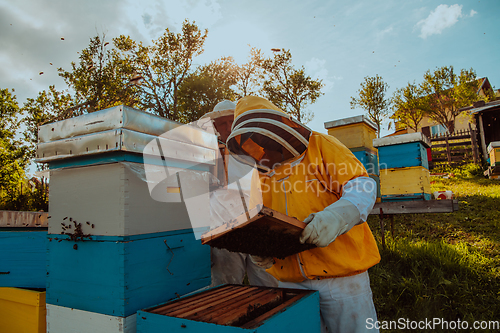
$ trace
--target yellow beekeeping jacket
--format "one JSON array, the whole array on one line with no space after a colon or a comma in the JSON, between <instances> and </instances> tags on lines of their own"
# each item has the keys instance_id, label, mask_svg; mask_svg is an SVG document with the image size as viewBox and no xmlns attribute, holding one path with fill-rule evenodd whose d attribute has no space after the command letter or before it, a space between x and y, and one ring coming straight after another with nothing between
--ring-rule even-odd
<instances>
[{"instance_id":1,"label":"yellow beekeeping jacket","mask_svg":"<svg viewBox=\"0 0 500 333\"><path fill-rule=\"evenodd\" d=\"M250 96L242 99L237 104L233 129L227 143L231 153L251 155L261 167L269 170L260 174L263 202L265 206L303 221L309 214L321 211L341 198L343 187L348 181L361 176L369 176L363 166L347 148L332 136L312 131L284 113L270 102L262 98ZM349 276L361 273L379 262L380 257L375 240L365 221L339 237L327 247L311 249L283 259L276 259L276 264L267 271L281 281L299 282L308 279ZM278 144L282 144L283 149L278 148ZM273 151L267 151L268 146Z\"/></svg>"}]
</instances>

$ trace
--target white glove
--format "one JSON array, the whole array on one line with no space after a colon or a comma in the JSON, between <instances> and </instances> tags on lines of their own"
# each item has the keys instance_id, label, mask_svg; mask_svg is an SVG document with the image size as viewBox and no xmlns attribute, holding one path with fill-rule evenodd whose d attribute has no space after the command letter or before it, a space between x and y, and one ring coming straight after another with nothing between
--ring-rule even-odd
<instances>
[{"instance_id":1,"label":"white glove","mask_svg":"<svg viewBox=\"0 0 500 333\"><path fill-rule=\"evenodd\" d=\"M349 201L344 199L340 199L320 212L311 214L303 221L308 224L301 234L300 242L313 244L319 247L326 247L336 239L340 235L345 233L360 222L360 213L357 207Z\"/></svg>"},{"instance_id":2,"label":"white glove","mask_svg":"<svg viewBox=\"0 0 500 333\"><path fill-rule=\"evenodd\" d=\"M274 264L275 262L273 258L271 257L263 257L254 255L250 255L250 258L253 263L258 266L262 268L267 269L271 268Z\"/></svg>"}]
</instances>

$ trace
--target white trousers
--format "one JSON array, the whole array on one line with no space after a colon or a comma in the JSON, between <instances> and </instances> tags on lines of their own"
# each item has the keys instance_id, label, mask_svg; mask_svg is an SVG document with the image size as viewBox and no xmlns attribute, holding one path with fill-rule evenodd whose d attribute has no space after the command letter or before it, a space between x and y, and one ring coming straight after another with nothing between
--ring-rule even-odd
<instances>
[{"instance_id":1,"label":"white trousers","mask_svg":"<svg viewBox=\"0 0 500 333\"><path fill-rule=\"evenodd\" d=\"M224 249L219 249L211 247L211 257L212 265L211 269L212 281L212 286L216 286L222 284L242 284L246 271L250 285L259 286L274 287L278 287L278 281L264 269L254 264L251 260L248 254L230 252Z\"/></svg>"},{"instance_id":2,"label":"white trousers","mask_svg":"<svg viewBox=\"0 0 500 333\"><path fill-rule=\"evenodd\" d=\"M299 283L287 282L279 282L279 287L297 289L319 290L322 333L326 332L330 333L379 332L375 329L368 330L366 320L371 317L375 323L376 319L376 313L373 300L368 273L367 271L357 275L346 277L317 280L307 280Z\"/></svg>"}]
</instances>

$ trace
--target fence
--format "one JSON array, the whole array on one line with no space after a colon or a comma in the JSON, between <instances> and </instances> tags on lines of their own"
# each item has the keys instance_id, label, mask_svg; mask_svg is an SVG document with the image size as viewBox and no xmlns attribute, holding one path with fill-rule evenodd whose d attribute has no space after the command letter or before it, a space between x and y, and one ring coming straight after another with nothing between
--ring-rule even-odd
<instances>
[{"instance_id":1,"label":"fence","mask_svg":"<svg viewBox=\"0 0 500 333\"><path fill-rule=\"evenodd\" d=\"M452 132L454 133L435 136L431 137L432 146L431 150L432 154L432 160L429 165L430 169L443 164L454 165L452 166L460 165L472 162L476 163L480 163L479 151L476 138L476 131L469 126L469 130L463 130Z\"/></svg>"}]
</instances>

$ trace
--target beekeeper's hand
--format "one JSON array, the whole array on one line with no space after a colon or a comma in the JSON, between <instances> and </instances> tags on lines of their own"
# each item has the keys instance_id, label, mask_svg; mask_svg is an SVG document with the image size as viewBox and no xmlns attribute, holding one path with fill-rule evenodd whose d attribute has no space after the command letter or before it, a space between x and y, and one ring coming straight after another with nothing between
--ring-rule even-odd
<instances>
[{"instance_id":1,"label":"beekeeper's hand","mask_svg":"<svg viewBox=\"0 0 500 333\"><path fill-rule=\"evenodd\" d=\"M341 199L319 212L311 214L303 221L308 224L301 234L300 242L313 244L319 247L326 247L336 239L340 235L345 233L360 222L360 213L357 207L349 201L344 199Z\"/></svg>"},{"instance_id":2,"label":"beekeeper's hand","mask_svg":"<svg viewBox=\"0 0 500 333\"><path fill-rule=\"evenodd\" d=\"M254 255L250 255L250 258L253 263L258 266L262 268L267 269L271 268L274 264L275 262L273 258L271 257L263 257Z\"/></svg>"}]
</instances>

